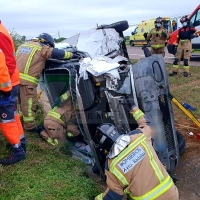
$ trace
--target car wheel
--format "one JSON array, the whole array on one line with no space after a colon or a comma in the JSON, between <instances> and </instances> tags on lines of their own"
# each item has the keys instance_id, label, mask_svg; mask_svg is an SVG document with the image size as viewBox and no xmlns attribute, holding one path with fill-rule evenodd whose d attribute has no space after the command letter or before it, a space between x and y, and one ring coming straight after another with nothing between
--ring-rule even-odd
<instances>
[{"instance_id":1,"label":"car wheel","mask_svg":"<svg viewBox=\"0 0 200 200\"><path fill-rule=\"evenodd\" d=\"M176 131L178 143L179 150L179 154L182 155L184 152L186 147L186 143L184 138L182 134L178 131Z\"/></svg>"},{"instance_id":2,"label":"car wheel","mask_svg":"<svg viewBox=\"0 0 200 200\"><path fill-rule=\"evenodd\" d=\"M130 46L134 46L134 42L132 41L130 41Z\"/></svg>"},{"instance_id":3,"label":"car wheel","mask_svg":"<svg viewBox=\"0 0 200 200\"><path fill-rule=\"evenodd\" d=\"M113 23L109 25L103 25L99 27L102 28L112 28L116 30L118 33L119 31L119 33L124 31L128 29L129 27L128 22L126 21L118 21L120 22Z\"/></svg>"}]
</instances>

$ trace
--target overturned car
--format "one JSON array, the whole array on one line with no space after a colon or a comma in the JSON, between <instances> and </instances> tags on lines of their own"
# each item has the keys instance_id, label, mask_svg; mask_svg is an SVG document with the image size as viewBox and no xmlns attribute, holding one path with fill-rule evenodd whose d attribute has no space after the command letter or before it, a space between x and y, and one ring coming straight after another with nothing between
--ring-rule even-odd
<instances>
[{"instance_id":1,"label":"overturned car","mask_svg":"<svg viewBox=\"0 0 200 200\"><path fill-rule=\"evenodd\" d=\"M45 69L42 75L42 79L44 83L45 92L52 107L54 107L58 98L70 88L71 95L76 114L77 123L82 135L82 141L90 147L85 151L80 149L72 143L72 147L84 157L89 158L94 166L94 171L98 171L103 178L105 178L104 171L104 165L106 157L105 151L98 146L95 142L94 136L97 126L103 123L111 123L115 125L121 134L126 134L131 130L137 128L137 124L124 107L123 103L124 95L134 98L135 102L139 107L148 117L155 131L152 142L159 158L166 167L168 171L172 171L178 164L180 155L184 148L183 141L183 137L175 128L169 88L165 65L163 58L159 55L154 55L147 58L142 58L135 65L130 61L126 47L123 33L128 27L128 21L122 21L108 25L103 25L85 32L79 34L66 40L69 45L61 45L61 48L78 55L81 59L64 61L51 59L47 60Z\"/></svg>"}]
</instances>

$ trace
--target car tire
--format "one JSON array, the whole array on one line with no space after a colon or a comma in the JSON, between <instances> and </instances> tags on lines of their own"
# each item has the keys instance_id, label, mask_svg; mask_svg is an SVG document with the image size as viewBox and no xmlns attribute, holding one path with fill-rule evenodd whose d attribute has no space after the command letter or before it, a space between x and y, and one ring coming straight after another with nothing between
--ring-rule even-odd
<instances>
[{"instance_id":1,"label":"car tire","mask_svg":"<svg viewBox=\"0 0 200 200\"><path fill-rule=\"evenodd\" d=\"M132 46L134 46L134 42L132 41L130 41L130 46L134 47Z\"/></svg>"},{"instance_id":2,"label":"car tire","mask_svg":"<svg viewBox=\"0 0 200 200\"><path fill-rule=\"evenodd\" d=\"M103 25L99 27L101 28L105 28L103 29L107 28L111 28L115 29L118 33L120 33L128 29L129 27L129 25L127 21L118 21L120 22L113 23L109 25Z\"/></svg>"},{"instance_id":3,"label":"car tire","mask_svg":"<svg viewBox=\"0 0 200 200\"><path fill-rule=\"evenodd\" d=\"M182 155L184 152L186 147L186 143L184 138L182 134L178 131L176 131L178 143L179 150L179 154Z\"/></svg>"}]
</instances>

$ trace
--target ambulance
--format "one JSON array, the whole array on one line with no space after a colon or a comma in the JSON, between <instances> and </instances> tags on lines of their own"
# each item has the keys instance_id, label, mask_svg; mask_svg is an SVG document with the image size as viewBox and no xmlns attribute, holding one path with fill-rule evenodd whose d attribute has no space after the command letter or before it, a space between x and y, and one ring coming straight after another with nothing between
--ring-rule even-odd
<instances>
[{"instance_id":1,"label":"ambulance","mask_svg":"<svg viewBox=\"0 0 200 200\"><path fill-rule=\"evenodd\" d=\"M188 16L189 18L189 22L190 26L195 27L199 32L200 34L200 3L193 12ZM177 36L179 29L170 34L170 38L168 42L167 48L169 53L172 54L174 54L175 44L177 37ZM191 54L194 56L199 56L200 54L200 37L199 37L191 40L192 44L193 53Z\"/></svg>"},{"instance_id":2,"label":"ambulance","mask_svg":"<svg viewBox=\"0 0 200 200\"><path fill-rule=\"evenodd\" d=\"M147 41L145 39L143 35L144 33L148 33L155 27L155 23L156 18L152 19L146 21L143 21L139 24L137 26L134 31L130 37L130 46L141 45L147 45ZM163 19L163 27L167 29L169 33L170 33L177 29L177 22L168 17L162 17Z\"/></svg>"}]
</instances>

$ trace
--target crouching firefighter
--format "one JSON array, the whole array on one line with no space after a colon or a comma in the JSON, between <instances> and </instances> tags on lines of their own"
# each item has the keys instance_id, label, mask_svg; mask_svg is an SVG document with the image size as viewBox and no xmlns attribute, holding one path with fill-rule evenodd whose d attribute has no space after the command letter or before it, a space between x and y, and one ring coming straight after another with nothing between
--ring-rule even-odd
<instances>
[{"instance_id":1,"label":"crouching firefighter","mask_svg":"<svg viewBox=\"0 0 200 200\"><path fill-rule=\"evenodd\" d=\"M178 74L179 63L183 57L184 68L183 66L183 75L184 77L188 77L189 73L190 63L189 63L192 52L192 48L191 39L195 38L193 37L198 37L199 35L198 31L193 27L190 27L189 22L189 20L187 16L183 16L180 20L181 23L183 27L179 29L175 46L174 55L175 53L175 59L173 63L173 71L168 75L173 76Z\"/></svg>"},{"instance_id":2,"label":"crouching firefighter","mask_svg":"<svg viewBox=\"0 0 200 200\"><path fill-rule=\"evenodd\" d=\"M58 59L78 59L77 55L70 53L72 52L67 52L61 49L54 48L55 44L54 45L54 40L52 36L46 33L42 33L36 38L39 40L33 40L20 46L19 47L16 54L17 58L17 64L19 68L20 74L19 102L21 109L24 129L33 132L37 132L35 120L35 117L37 105L37 87L43 68L44 70L46 60L49 58Z\"/></svg>"},{"instance_id":3,"label":"crouching firefighter","mask_svg":"<svg viewBox=\"0 0 200 200\"><path fill-rule=\"evenodd\" d=\"M56 106L51 110L48 113L44 120L44 125L39 125L38 128L39 135L46 141L50 144L53 145L61 144L65 142L67 137L70 138L74 138L80 134L80 132L76 124L76 117L72 101L70 95L70 94L67 90L67 92L60 96L60 102L58 106Z\"/></svg>"},{"instance_id":4,"label":"crouching firefighter","mask_svg":"<svg viewBox=\"0 0 200 200\"><path fill-rule=\"evenodd\" d=\"M144 114L135 104L134 100L131 98L125 98L125 104L129 109L130 112L138 123L138 128L125 135L120 135L116 127L111 124L103 124L98 127L95 134L95 139L101 147L108 151L105 167L105 172L107 179L107 190L103 193L96 196L95 200L121 200L125 193L130 199L151 200L155 199L158 200L164 200L168 199L173 200L178 200L179 196L178 191L171 178L163 165L158 158L156 153L152 145L151 139L152 131L149 125L149 123Z\"/></svg>"},{"instance_id":5,"label":"crouching firefighter","mask_svg":"<svg viewBox=\"0 0 200 200\"><path fill-rule=\"evenodd\" d=\"M25 159L26 145L26 141L23 130L19 115L17 111L17 100L19 85L19 73L18 68L16 64L15 51L14 44L12 38L6 28L2 25L0 20L0 119L1 117L0 128L2 133L5 137L9 143L5 146L11 148L11 154L7 157L1 160L0 163L3 165L10 165Z\"/></svg>"}]
</instances>

